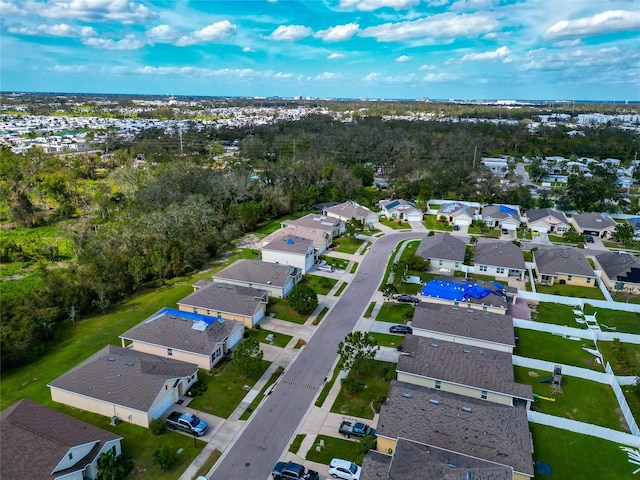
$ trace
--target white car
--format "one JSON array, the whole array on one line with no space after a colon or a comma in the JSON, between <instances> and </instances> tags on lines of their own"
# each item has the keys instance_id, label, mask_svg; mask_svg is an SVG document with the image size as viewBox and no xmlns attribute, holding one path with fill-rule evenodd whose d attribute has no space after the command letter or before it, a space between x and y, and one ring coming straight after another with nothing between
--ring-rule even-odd
<instances>
[{"instance_id":1,"label":"white car","mask_svg":"<svg viewBox=\"0 0 640 480\"><path fill-rule=\"evenodd\" d=\"M329 467L328 472L334 479L339 478L347 480L359 480L361 472L361 467L349 461L337 458L333 458L330 463Z\"/></svg>"},{"instance_id":2,"label":"white car","mask_svg":"<svg viewBox=\"0 0 640 480\"><path fill-rule=\"evenodd\" d=\"M318 270L328 272L334 272L334 267L330 265L326 264L324 265L320 265L316 267L317 269Z\"/></svg>"}]
</instances>

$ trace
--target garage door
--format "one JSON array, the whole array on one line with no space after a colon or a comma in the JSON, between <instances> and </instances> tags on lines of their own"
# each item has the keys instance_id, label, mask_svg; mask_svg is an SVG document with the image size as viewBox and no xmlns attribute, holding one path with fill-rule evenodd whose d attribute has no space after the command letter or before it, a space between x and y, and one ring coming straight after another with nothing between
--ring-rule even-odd
<instances>
[{"instance_id":1,"label":"garage door","mask_svg":"<svg viewBox=\"0 0 640 480\"><path fill-rule=\"evenodd\" d=\"M234 333L230 338L229 336L228 344L228 348L230 349L234 347L243 337L243 331L240 329Z\"/></svg>"},{"instance_id":2,"label":"garage door","mask_svg":"<svg viewBox=\"0 0 640 480\"><path fill-rule=\"evenodd\" d=\"M172 392L170 389L165 396L160 402L160 403L153 408L150 412L150 418L153 419L160 417L174 404Z\"/></svg>"},{"instance_id":3,"label":"garage door","mask_svg":"<svg viewBox=\"0 0 640 480\"><path fill-rule=\"evenodd\" d=\"M418 213L413 213L415 214L411 214L407 215L407 221L416 222L422 221L422 215Z\"/></svg>"},{"instance_id":4,"label":"garage door","mask_svg":"<svg viewBox=\"0 0 640 480\"><path fill-rule=\"evenodd\" d=\"M544 226L535 226L537 227L532 227L532 230L541 233L548 233L548 227Z\"/></svg>"},{"instance_id":5,"label":"garage door","mask_svg":"<svg viewBox=\"0 0 640 480\"><path fill-rule=\"evenodd\" d=\"M464 226L468 226L472 224L470 220L462 219L459 220L455 220L454 225Z\"/></svg>"}]
</instances>

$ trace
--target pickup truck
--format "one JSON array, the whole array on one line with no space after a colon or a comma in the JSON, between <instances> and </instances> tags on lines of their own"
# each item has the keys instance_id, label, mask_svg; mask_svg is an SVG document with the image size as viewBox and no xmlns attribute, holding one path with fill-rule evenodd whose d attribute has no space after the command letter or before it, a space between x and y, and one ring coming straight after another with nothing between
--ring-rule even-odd
<instances>
[{"instance_id":1,"label":"pickup truck","mask_svg":"<svg viewBox=\"0 0 640 480\"><path fill-rule=\"evenodd\" d=\"M272 473L273 480L319 480L319 474L315 471L307 469L302 465L292 462L278 462L274 467Z\"/></svg>"},{"instance_id":2,"label":"pickup truck","mask_svg":"<svg viewBox=\"0 0 640 480\"><path fill-rule=\"evenodd\" d=\"M200 419L195 415L187 413L172 412L168 417L165 422L168 427L173 430L181 430L192 435L203 436L208 428L206 421Z\"/></svg>"},{"instance_id":3,"label":"pickup truck","mask_svg":"<svg viewBox=\"0 0 640 480\"><path fill-rule=\"evenodd\" d=\"M339 433L343 435L348 438L352 437L361 438L368 436L376 437L376 430L373 428L361 422L357 422L350 420L343 420L339 428Z\"/></svg>"}]
</instances>

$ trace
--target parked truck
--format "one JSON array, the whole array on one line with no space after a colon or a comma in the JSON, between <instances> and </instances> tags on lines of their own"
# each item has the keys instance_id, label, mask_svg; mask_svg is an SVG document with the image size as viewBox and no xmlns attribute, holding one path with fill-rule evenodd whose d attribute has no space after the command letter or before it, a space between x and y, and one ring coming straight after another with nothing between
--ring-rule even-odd
<instances>
[{"instance_id":1,"label":"parked truck","mask_svg":"<svg viewBox=\"0 0 640 480\"><path fill-rule=\"evenodd\" d=\"M368 425L363 423L345 419L341 423L339 429L339 433L348 438L352 437L361 438L368 436L376 437L376 430Z\"/></svg>"},{"instance_id":2,"label":"parked truck","mask_svg":"<svg viewBox=\"0 0 640 480\"><path fill-rule=\"evenodd\" d=\"M167 418L165 422L168 427L173 430L181 430L192 435L200 436L204 435L208 427L207 422L190 413L182 413L173 411Z\"/></svg>"},{"instance_id":3,"label":"parked truck","mask_svg":"<svg viewBox=\"0 0 640 480\"><path fill-rule=\"evenodd\" d=\"M273 469L272 474L274 480L319 480L319 476L318 472L306 468L302 465L292 462L278 462Z\"/></svg>"}]
</instances>

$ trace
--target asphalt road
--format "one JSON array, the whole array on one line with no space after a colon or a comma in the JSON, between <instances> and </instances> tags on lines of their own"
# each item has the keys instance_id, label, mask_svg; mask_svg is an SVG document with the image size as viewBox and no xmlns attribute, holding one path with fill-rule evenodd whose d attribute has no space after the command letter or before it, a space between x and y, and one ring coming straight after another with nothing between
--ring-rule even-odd
<instances>
[{"instance_id":1,"label":"asphalt road","mask_svg":"<svg viewBox=\"0 0 640 480\"><path fill-rule=\"evenodd\" d=\"M355 326L366 309L382 278L389 258L399 241L419 237L413 232L387 234L377 239L360 262L357 272L349 286L342 294L330 313L323 320L310 340L287 370L272 393L253 417L236 441L223 456L210 478L214 480L229 480L268 479L273 467L287 447L290 440L323 385L337 354L337 345Z\"/></svg>"}]
</instances>

